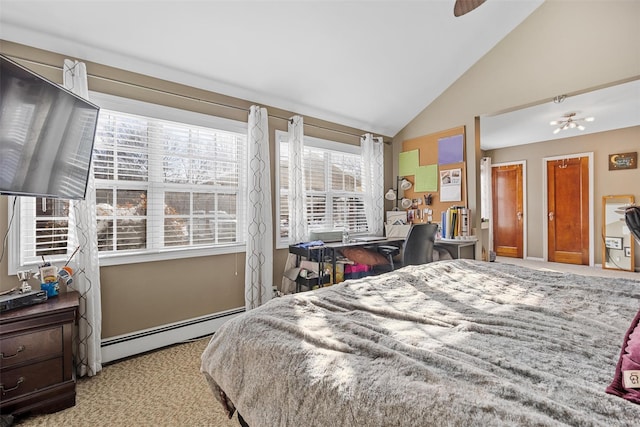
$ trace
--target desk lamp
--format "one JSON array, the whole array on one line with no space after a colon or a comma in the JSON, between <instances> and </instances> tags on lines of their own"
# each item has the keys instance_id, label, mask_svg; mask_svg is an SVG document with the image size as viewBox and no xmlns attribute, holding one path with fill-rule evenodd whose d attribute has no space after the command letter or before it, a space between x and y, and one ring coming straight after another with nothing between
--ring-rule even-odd
<instances>
[{"instance_id":1,"label":"desk lamp","mask_svg":"<svg viewBox=\"0 0 640 427\"><path fill-rule=\"evenodd\" d=\"M398 176L396 179L396 189L390 188L385 195L385 199L390 200L395 200L395 206L394 210L398 210L398 204L400 200L399 194L399 190L403 190L403 192L411 188L413 184L405 178ZM400 203L403 208L406 209L411 206L411 200L403 197Z\"/></svg>"}]
</instances>

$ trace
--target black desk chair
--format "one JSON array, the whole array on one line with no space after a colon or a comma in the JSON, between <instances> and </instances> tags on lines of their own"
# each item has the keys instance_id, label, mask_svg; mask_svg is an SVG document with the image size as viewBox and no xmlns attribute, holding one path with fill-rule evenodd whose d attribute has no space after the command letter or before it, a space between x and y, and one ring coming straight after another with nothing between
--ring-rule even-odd
<instances>
[{"instance_id":1,"label":"black desk chair","mask_svg":"<svg viewBox=\"0 0 640 427\"><path fill-rule=\"evenodd\" d=\"M410 228L405 241L401 248L384 245L378 246L377 250L388 259L392 270L403 266L412 265L418 265L432 262L435 239L438 228L438 224L429 223L427 224L413 224ZM394 265L394 257L400 254L400 261L399 265Z\"/></svg>"},{"instance_id":2,"label":"black desk chair","mask_svg":"<svg viewBox=\"0 0 640 427\"><path fill-rule=\"evenodd\" d=\"M627 225L637 240L637 242L640 246L640 206L631 206L626 208L625 213L625 221Z\"/></svg>"}]
</instances>

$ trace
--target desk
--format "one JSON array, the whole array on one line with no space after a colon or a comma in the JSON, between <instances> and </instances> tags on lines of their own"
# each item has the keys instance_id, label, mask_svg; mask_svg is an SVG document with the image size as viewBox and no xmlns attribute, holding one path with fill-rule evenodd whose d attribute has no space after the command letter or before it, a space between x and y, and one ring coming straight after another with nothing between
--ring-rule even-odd
<instances>
[{"instance_id":1,"label":"desk","mask_svg":"<svg viewBox=\"0 0 640 427\"><path fill-rule=\"evenodd\" d=\"M324 271L324 266L326 258L325 254L326 250L324 246L301 247L297 245L289 245L289 253L296 255L296 267L299 267L301 263L301 258L305 258L310 261L317 262L318 264L318 273L317 277L303 277L299 275L295 278L296 287L295 292L300 292L303 285L311 289L316 286L323 286L329 282L329 275L325 275Z\"/></svg>"},{"instance_id":2,"label":"desk","mask_svg":"<svg viewBox=\"0 0 640 427\"><path fill-rule=\"evenodd\" d=\"M464 239L450 239L436 238L433 249L440 248L446 249L450 253L453 258L458 259L462 258L469 259L475 259L475 245L477 241L477 236L471 236L470 238ZM410 223L406 225L385 225L387 235L402 236L406 236L411 226Z\"/></svg>"},{"instance_id":3,"label":"desk","mask_svg":"<svg viewBox=\"0 0 640 427\"><path fill-rule=\"evenodd\" d=\"M342 249L350 247L374 247L384 245L393 245L401 247L405 240L404 237L387 238L383 237L373 240L368 239L358 240L357 237L348 243L336 242L326 243L325 246L331 253L331 257L333 276L335 279L336 275L336 265L337 257L336 253Z\"/></svg>"},{"instance_id":4,"label":"desk","mask_svg":"<svg viewBox=\"0 0 640 427\"><path fill-rule=\"evenodd\" d=\"M444 239L436 239L434 246L435 248L440 247L447 249L451 254L454 259L475 259L475 245L478 239Z\"/></svg>"},{"instance_id":5,"label":"desk","mask_svg":"<svg viewBox=\"0 0 640 427\"><path fill-rule=\"evenodd\" d=\"M322 286L327 283L322 273L326 262L331 262L334 281L336 276L337 253L342 249L350 247L373 247L383 245L392 245L401 246L406 238L402 237L390 238L383 237L373 240L370 238L362 238L354 237L349 243L337 242L328 242L321 246L306 248L301 248L295 245L289 245L289 252L296 255L299 261L302 256L310 260L317 260L319 267L319 277L316 283L301 283L296 279L296 292L302 284L306 286L311 285L315 285Z\"/></svg>"}]
</instances>

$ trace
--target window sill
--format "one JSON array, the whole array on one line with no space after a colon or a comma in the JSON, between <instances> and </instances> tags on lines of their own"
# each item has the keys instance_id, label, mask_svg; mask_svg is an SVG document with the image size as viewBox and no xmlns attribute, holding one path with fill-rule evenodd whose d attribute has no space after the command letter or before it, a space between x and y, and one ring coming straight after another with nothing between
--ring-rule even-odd
<instances>
[{"instance_id":1,"label":"window sill","mask_svg":"<svg viewBox=\"0 0 640 427\"><path fill-rule=\"evenodd\" d=\"M245 252L246 246L244 243L212 248L189 248L174 250L165 250L152 253L147 252L143 253L126 253L100 256L99 263L101 267L105 266L109 266L144 263L149 262L190 258Z\"/></svg>"}]
</instances>

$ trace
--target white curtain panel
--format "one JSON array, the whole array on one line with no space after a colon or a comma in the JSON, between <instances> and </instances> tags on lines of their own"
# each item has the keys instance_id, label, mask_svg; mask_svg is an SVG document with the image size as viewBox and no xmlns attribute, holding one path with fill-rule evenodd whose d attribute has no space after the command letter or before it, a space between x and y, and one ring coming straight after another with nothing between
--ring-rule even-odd
<instances>
[{"instance_id":1,"label":"white curtain panel","mask_svg":"<svg viewBox=\"0 0 640 427\"><path fill-rule=\"evenodd\" d=\"M308 230L307 215L304 167L303 154L304 156L303 118L300 116L295 116L290 119L288 126L288 152L289 156L288 163L288 187L289 191L288 195L289 209L289 241L291 244L308 240Z\"/></svg>"},{"instance_id":2,"label":"white curtain panel","mask_svg":"<svg viewBox=\"0 0 640 427\"><path fill-rule=\"evenodd\" d=\"M69 287L79 292L79 318L76 339L76 353L77 375L82 376L93 376L102 370L101 339L101 303L100 280L96 223L96 196L92 161L90 168L85 200L70 202L69 242L68 249L70 255L78 248L72 260L74 269L73 282ZM84 63L65 59L63 66L63 83L65 88L88 100L88 88L86 67Z\"/></svg>"},{"instance_id":3,"label":"white curtain panel","mask_svg":"<svg viewBox=\"0 0 640 427\"><path fill-rule=\"evenodd\" d=\"M288 127L288 181L289 243L292 244L307 241L309 235L307 217L304 165L303 157L304 155L304 125L302 117L296 115L289 120ZM289 278L284 274L282 280L280 291L285 294L292 293L295 288L295 282ZM297 265L296 255L289 253L285 265L285 272L286 272Z\"/></svg>"},{"instance_id":4,"label":"white curtain panel","mask_svg":"<svg viewBox=\"0 0 640 427\"><path fill-rule=\"evenodd\" d=\"M382 235L384 224L384 151L383 142L381 137L375 137L371 134L367 133L361 137L361 141L362 155L364 164L363 171L364 203L368 228L371 235Z\"/></svg>"},{"instance_id":5,"label":"white curtain panel","mask_svg":"<svg viewBox=\"0 0 640 427\"><path fill-rule=\"evenodd\" d=\"M490 227L489 234L489 250L493 250L493 229L491 228L492 220L492 175L492 163L490 157L484 157L481 159L480 170L481 192L481 209L480 213L481 217L489 220Z\"/></svg>"},{"instance_id":6,"label":"white curtain panel","mask_svg":"<svg viewBox=\"0 0 640 427\"><path fill-rule=\"evenodd\" d=\"M270 169L268 117L266 108L251 106L248 123L248 175L247 179L248 193L247 222L247 235L245 273L245 305L247 311L262 305L273 297L273 236Z\"/></svg>"}]
</instances>

